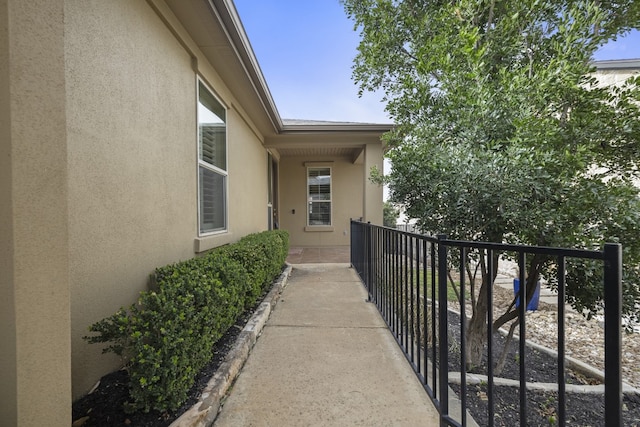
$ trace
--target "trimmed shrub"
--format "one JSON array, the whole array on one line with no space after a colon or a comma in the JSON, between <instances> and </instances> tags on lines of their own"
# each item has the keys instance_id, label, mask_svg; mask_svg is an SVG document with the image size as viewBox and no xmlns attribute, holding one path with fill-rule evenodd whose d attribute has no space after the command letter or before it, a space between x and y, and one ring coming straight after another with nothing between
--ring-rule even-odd
<instances>
[{"instance_id":1,"label":"trimmed shrub","mask_svg":"<svg viewBox=\"0 0 640 427\"><path fill-rule=\"evenodd\" d=\"M211 347L236 320L246 307L253 305L262 291L280 272L288 251L288 234L281 230L250 235L238 242L210 252L204 256L158 268L152 276L154 290L142 292L138 302L92 325L89 330L99 335L84 337L89 343L109 343L102 353L112 352L122 357L130 376L129 388L132 401L126 404L129 411L174 410L184 402L197 374L212 358ZM256 294L254 286L260 280L260 292Z\"/></svg>"},{"instance_id":2,"label":"trimmed shrub","mask_svg":"<svg viewBox=\"0 0 640 427\"><path fill-rule=\"evenodd\" d=\"M243 265L249 275L249 283L247 288L246 305L251 306L280 272L288 254L288 233L282 229L268 232L256 233L245 236L235 244L221 247L213 250L210 254L222 253Z\"/></svg>"}]
</instances>

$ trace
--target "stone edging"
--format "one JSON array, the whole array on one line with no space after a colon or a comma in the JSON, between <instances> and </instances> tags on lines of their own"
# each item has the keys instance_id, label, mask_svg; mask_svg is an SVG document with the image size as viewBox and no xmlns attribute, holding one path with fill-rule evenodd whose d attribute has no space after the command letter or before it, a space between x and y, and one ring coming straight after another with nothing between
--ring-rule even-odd
<instances>
[{"instance_id":1,"label":"stone edging","mask_svg":"<svg viewBox=\"0 0 640 427\"><path fill-rule=\"evenodd\" d=\"M565 360L568 368L572 368L588 376L594 377L604 382L604 372L588 364L565 355ZM592 385L581 385L565 384L565 391L575 393L604 393L604 384ZM555 383L537 383L527 382L525 387L529 390L557 391L559 386ZM558 353L554 350L537 343L525 340L525 345L539 351L550 355L557 358ZM449 405L456 413L458 417L461 409L461 401L449 386ZM479 384L488 382L488 377L484 375L466 373L467 384ZM520 381L516 380L494 377L494 384L498 386L505 386L520 387ZM461 384L461 372L448 372L448 383ZM623 381L622 388L624 393L631 393L640 394L640 390ZM467 408L467 423L471 426L479 426L472 417ZM504 328L499 328L498 332L506 337L509 332ZM459 312L452 309L447 309L460 316ZM514 333L514 339L519 340L519 336Z\"/></svg>"},{"instance_id":2,"label":"stone edging","mask_svg":"<svg viewBox=\"0 0 640 427\"><path fill-rule=\"evenodd\" d=\"M573 384L565 384L565 391L569 393L596 394L604 393L604 384L591 385ZM553 391L558 392L558 383L552 383L526 382L526 386L527 390ZM485 384L489 381L486 375L466 373L466 384ZM520 387L520 381L506 378L494 377L494 384L498 386ZM461 372L449 372L449 383L461 384ZM623 393L638 393L638 390L623 382Z\"/></svg>"},{"instance_id":3,"label":"stone edging","mask_svg":"<svg viewBox=\"0 0 640 427\"><path fill-rule=\"evenodd\" d=\"M565 355L565 361L566 367L581 373L586 376L597 379L604 384L605 372L582 361L569 356ZM557 359L559 353L552 349L532 341L524 340L526 345L540 352L545 353ZM575 392L594 393L602 392L605 389L603 384L591 386L586 386L582 389L579 387L573 387L571 391ZM623 392L628 393L640 394L640 390L628 383L622 380L622 386ZM508 334L508 330L499 327L498 332L506 337ZM513 338L519 341L519 336L515 333ZM569 384L566 384L567 390L569 392ZM602 387L601 391L598 387ZM529 387L529 382L526 386Z\"/></svg>"},{"instance_id":4,"label":"stone edging","mask_svg":"<svg viewBox=\"0 0 640 427\"><path fill-rule=\"evenodd\" d=\"M216 418L223 398L233 383L247 359L249 354L276 304L282 291L286 287L292 268L291 264L287 264L285 269L278 278L270 291L256 310L239 335L225 360L220 366L204 388L198 401L170 425L170 427L200 427L211 426Z\"/></svg>"},{"instance_id":5,"label":"stone edging","mask_svg":"<svg viewBox=\"0 0 640 427\"><path fill-rule=\"evenodd\" d=\"M575 358L565 355L565 359L566 367L598 380L604 382L605 373L601 370ZM577 385L565 384L566 391L578 393L599 393L604 391L604 384L590 386L588 385ZM540 352L545 353L557 359L559 353L552 349L537 343L525 339L525 345L534 349ZM557 390L557 383L531 383L527 382L527 389L540 389L550 391ZM519 381L497 377L494 377L494 383L498 385L515 386L519 387ZM634 387L628 383L622 380L622 389L624 393L632 393L640 396L640 389ZM467 373L468 383L478 383L487 380L486 376ZM450 381L460 385L460 372L449 372ZM498 333L506 337L509 333L504 327L498 328ZM456 310L449 308L447 309L460 317L460 313ZM512 338L519 340L519 336L515 333ZM470 376L476 376L472 380Z\"/></svg>"}]
</instances>

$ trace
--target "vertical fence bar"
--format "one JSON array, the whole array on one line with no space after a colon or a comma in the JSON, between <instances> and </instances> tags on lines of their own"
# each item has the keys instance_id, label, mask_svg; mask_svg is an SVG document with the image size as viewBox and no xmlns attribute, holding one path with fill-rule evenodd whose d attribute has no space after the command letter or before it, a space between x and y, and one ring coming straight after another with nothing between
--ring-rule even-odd
<instances>
[{"instance_id":1,"label":"vertical fence bar","mask_svg":"<svg viewBox=\"0 0 640 427\"><path fill-rule=\"evenodd\" d=\"M416 246L416 256L415 260L416 266L416 301L415 305L416 309L416 322L414 327L416 336L414 338L416 350L416 365L419 374L422 373L422 365L421 361L422 353L420 348L422 344L422 334L420 334L420 328L422 317L421 315L422 311L420 308L420 249L422 246L420 245L421 239L416 238L415 242Z\"/></svg>"},{"instance_id":2,"label":"vertical fence bar","mask_svg":"<svg viewBox=\"0 0 640 427\"><path fill-rule=\"evenodd\" d=\"M465 270L467 254L467 248L461 246L460 251L460 275L459 286L460 308L460 365L461 381L460 385L461 389L461 394L460 398L461 402L461 424L465 427L467 423L466 410L467 404L466 365L466 315L465 292Z\"/></svg>"},{"instance_id":3,"label":"vertical fence bar","mask_svg":"<svg viewBox=\"0 0 640 427\"><path fill-rule=\"evenodd\" d=\"M526 309L528 303L526 297L527 293L526 280L526 254L521 250L518 254L519 282L518 297L519 305L517 308L518 312L519 330L519 345L518 349L519 355L519 374L520 388L519 392L520 404L519 412L520 416L520 426L525 427L527 419L526 410L527 406L526 393L526 329L525 319Z\"/></svg>"},{"instance_id":4,"label":"vertical fence bar","mask_svg":"<svg viewBox=\"0 0 640 427\"><path fill-rule=\"evenodd\" d=\"M605 418L608 426L622 427L622 392L621 369L621 312L622 290L621 282L622 272L622 249L620 244L604 244L604 295L605 311L604 315L605 343Z\"/></svg>"},{"instance_id":5,"label":"vertical fence bar","mask_svg":"<svg viewBox=\"0 0 640 427\"><path fill-rule=\"evenodd\" d=\"M395 323L397 316L397 312L395 311L395 307L397 270L396 258L397 254L397 233L393 233L390 238L392 250L390 257L391 270L390 273L390 296L389 307L390 323L392 331L396 332L397 330Z\"/></svg>"},{"instance_id":6,"label":"vertical fence bar","mask_svg":"<svg viewBox=\"0 0 640 427\"><path fill-rule=\"evenodd\" d=\"M357 223L351 220L350 225L350 239L351 237L350 245L351 243L350 252L350 260L353 267L360 276L359 264L357 259L358 257L358 249L361 248L361 245L358 238L358 234Z\"/></svg>"},{"instance_id":7,"label":"vertical fence bar","mask_svg":"<svg viewBox=\"0 0 640 427\"><path fill-rule=\"evenodd\" d=\"M494 426L494 417L495 413L494 400L494 384L493 361L493 292L494 272L493 250L487 250L487 257L488 283L486 296L487 298L487 366L488 388L487 392L488 400L488 422L489 427Z\"/></svg>"},{"instance_id":8,"label":"vertical fence bar","mask_svg":"<svg viewBox=\"0 0 640 427\"><path fill-rule=\"evenodd\" d=\"M437 345L439 345L440 341L437 334L436 327L436 303L437 299L436 286L436 247L435 243L432 243L431 248L431 303L431 322L432 344L432 379L434 395L434 398L439 398L439 394L437 384Z\"/></svg>"},{"instance_id":9,"label":"vertical fence bar","mask_svg":"<svg viewBox=\"0 0 640 427\"><path fill-rule=\"evenodd\" d=\"M384 296L383 292L384 282L383 278L384 266L384 228L378 228L377 245L377 259L376 261L377 267L376 271L378 296L379 301L378 306L381 312L384 312Z\"/></svg>"},{"instance_id":10,"label":"vertical fence bar","mask_svg":"<svg viewBox=\"0 0 640 427\"><path fill-rule=\"evenodd\" d=\"M370 282L369 284L368 269L370 255L369 252L370 251L368 233L369 235L368 228L363 223L363 242L364 250L363 271L362 278L365 284L368 294L368 301L371 301Z\"/></svg>"},{"instance_id":11,"label":"vertical fence bar","mask_svg":"<svg viewBox=\"0 0 640 427\"><path fill-rule=\"evenodd\" d=\"M384 235L384 280L384 292L385 296L384 311L384 317L389 323L389 308L388 304L389 300L389 276L391 264L390 265L389 258L390 250L389 239L392 233L392 230L385 230Z\"/></svg>"},{"instance_id":12,"label":"vertical fence bar","mask_svg":"<svg viewBox=\"0 0 640 427\"><path fill-rule=\"evenodd\" d=\"M566 378L565 355L565 298L566 260L564 256L558 256L557 261L558 298L557 302L558 308L558 370L557 374L558 382L558 422L559 426L566 426Z\"/></svg>"},{"instance_id":13,"label":"vertical fence bar","mask_svg":"<svg viewBox=\"0 0 640 427\"><path fill-rule=\"evenodd\" d=\"M391 306L392 297L393 269L393 252L392 239L394 232L388 230L387 237L387 257L386 262L387 266L386 283L387 302L386 307L386 317L389 325L392 330L391 315L392 317Z\"/></svg>"},{"instance_id":14,"label":"vertical fence bar","mask_svg":"<svg viewBox=\"0 0 640 427\"><path fill-rule=\"evenodd\" d=\"M382 284L381 273L383 252L382 247L382 238L383 228L378 227L376 230L376 242L375 273L376 285L377 305L380 310L382 307L382 294L381 290Z\"/></svg>"},{"instance_id":15,"label":"vertical fence bar","mask_svg":"<svg viewBox=\"0 0 640 427\"><path fill-rule=\"evenodd\" d=\"M355 252L357 243L355 237L355 230L354 221L350 219L350 262L352 266L356 271L357 272L358 270L356 265L354 261L355 261Z\"/></svg>"},{"instance_id":16,"label":"vertical fence bar","mask_svg":"<svg viewBox=\"0 0 640 427\"><path fill-rule=\"evenodd\" d=\"M378 229L370 225L371 233L371 248L370 252L371 254L370 273L372 296L373 303L377 306L378 302L377 293L376 268L376 258L377 252L376 241Z\"/></svg>"},{"instance_id":17,"label":"vertical fence bar","mask_svg":"<svg viewBox=\"0 0 640 427\"><path fill-rule=\"evenodd\" d=\"M396 338L400 332L400 320L399 301L400 279L400 268L399 259L400 255L399 253L401 248L400 245L400 241L401 235L397 234L395 237L395 266L394 289L394 300L395 334Z\"/></svg>"},{"instance_id":18,"label":"vertical fence bar","mask_svg":"<svg viewBox=\"0 0 640 427\"><path fill-rule=\"evenodd\" d=\"M373 253L373 229L369 221L366 225L367 249L367 263L366 268L367 284L368 284L370 300L373 301L374 296L373 293L372 279Z\"/></svg>"},{"instance_id":19,"label":"vertical fence bar","mask_svg":"<svg viewBox=\"0 0 640 427\"><path fill-rule=\"evenodd\" d=\"M370 226L372 233L372 244L371 255L372 253L371 262L371 273L372 293L375 305L379 307L378 292L377 268L378 264L377 262L378 252L378 234L379 228L377 227Z\"/></svg>"},{"instance_id":20,"label":"vertical fence bar","mask_svg":"<svg viewBox=\"0 0 640 427\"><path fill-rule=\"evenodd\" d=\"M422 240L423 250L423 298L423 329L424 351L424 365L423 369L424 375L424 383L428 385L428 336L429 332L428 315L428 306L427 289L428 285L427 262L427 257L428 243L426 239Z\"/></svg>"},{"instance_id":21,"label":"vertical fence bar","mask_svg":"<svg viewBox=\"0 0 640 427\"><path fill-rule=\"evenodd\" d=\"M409 288L408 273L407 257L408 249L408 234L403 234L403 255L402 259L403 265L403 273L404 271L403 280L402 305L403 307L403 340L405 352L407 351L408 347L408 340L409 328L408 319L409 315L408 310L408 286Z\"/></svg>"},{"instance_id":22,"label":"vertical fence bar","mask_svg":"<svg viewBox=\"0 0 640 427\"><path fill-rule=\"evenodd\" d=\"M439 365L440 393L439 397L440 411L440 425L443 427L447 425L445 417L448 417L448 333L447 292L447 248L443 241L447 235L438 235L438 296L439 330Z\"/></svg>"},{"instance_id":23,"label":"vertical fence bar","mask_svg":"<svg viewBox=\"0 0 640 427\"><path fill-rule=\"evenodd\" d=\"M410 355L410 359L412 363L415 363L414 357L415 353L414 349L415 335L415 322L414 299L414 264L413 260L414 254L414 241L415 241L413 236L409 236L409 254L408 263L410 267L409 270L409 284L410 290L408 296L409 300L408 302L410 313L409 319L410 323L410 347L408 352Z\"/></svg>"},{"instance_id":24,"label":"vertical fence bar","mask_svg":"<svg viewBox=\"0 0 640 427\"><path fill-rule=\"evenodd\" d=\"M387 320L387 296L388 294L386 290L387 283L388 259L387 260L388 249L387 240L389 232L386 228L383 228L381 232L381 256L380 260L381 266L381 309L381 313L383 313L383 317Z\"/></svg>"}]
</instances>

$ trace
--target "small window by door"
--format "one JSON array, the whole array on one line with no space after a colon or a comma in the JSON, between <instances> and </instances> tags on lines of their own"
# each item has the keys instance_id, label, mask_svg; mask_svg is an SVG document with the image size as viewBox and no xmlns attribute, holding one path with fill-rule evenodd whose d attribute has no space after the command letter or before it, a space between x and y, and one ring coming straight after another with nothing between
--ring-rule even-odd
<instances>
[{"instance_id":1,"label":"small window by door","mask_svg":"<svg viewBox=\"0 0 640 427\"><path fill-rule=\"evenodd\" d=\"M307 170L307 194L308 198L307 213L307 226L330 226L332 223L332 213L331 168L327 167L309 167Z\"/></svg>"}]
</instances>

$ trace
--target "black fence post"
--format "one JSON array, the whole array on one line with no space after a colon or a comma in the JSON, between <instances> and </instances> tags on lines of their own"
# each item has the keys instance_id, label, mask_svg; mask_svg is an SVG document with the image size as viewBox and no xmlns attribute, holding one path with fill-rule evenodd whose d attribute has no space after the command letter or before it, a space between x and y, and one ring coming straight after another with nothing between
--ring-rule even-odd
<instances>
[{"instance_id":1,"label":"black fence post","mask_svg":"<svg viewBox=\"0 0 640 427\"><path fill-rule=\"evenodd\" d=\"M440 426L444 427L448 425L445 419L449 415L448 400L448 324L447 301L447 248L443 241L448 237L445 235L438 235L438 314L439 325L438 329L439 359L439 383Z\"/></svg>"},{"instance_id":2,"label":"black fence post","mask_svg":"<svg viewBox=\"0 0 640 427\"><path fill-rule=\"evenodd\" d=\"M621 282L622 272L622 249L620 244L604 244L604 295L605 311L604 318L605 340L605 419L608 426L622 427L622 391L621 368L621 312L622 290Z\"/></svg>"}]
</instances>

